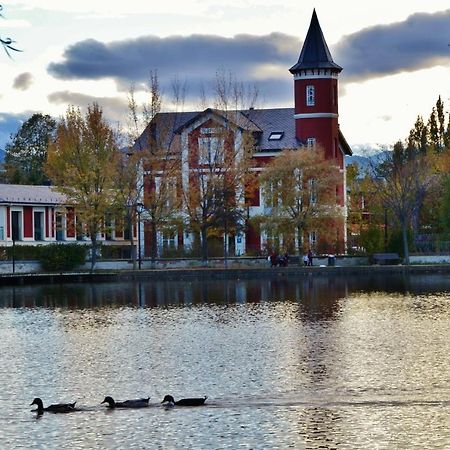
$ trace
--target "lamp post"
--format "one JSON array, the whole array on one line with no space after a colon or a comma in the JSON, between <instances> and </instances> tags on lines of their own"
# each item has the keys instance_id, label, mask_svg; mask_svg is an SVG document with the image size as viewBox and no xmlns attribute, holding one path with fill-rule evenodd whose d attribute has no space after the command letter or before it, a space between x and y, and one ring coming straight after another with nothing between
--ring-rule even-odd
<instances>
[{"instance_id":1,"label":"lamp post","mask_svg":"<svg viewBox=\"0 0 450 450\"><path fill-rule=\"evenodd\" d=\"M138 240L137 245L138 243L138 267L140 271L141 269L142 264L141 247L141 215L143 211L144 205L141 203L137 203L136 206L136 210L138 217Z\"/></svg>"},{"instance_id":2,"label":"lamp post","mask_svg":"<svg viewBox=\"0 0 450 450\"><path fill-rule=\"evenodd\" d=\"M13 275L15 272L15 241L16 243L15 237L13 237L12 242L12 269Z\"/></svg>"}]
</instances>

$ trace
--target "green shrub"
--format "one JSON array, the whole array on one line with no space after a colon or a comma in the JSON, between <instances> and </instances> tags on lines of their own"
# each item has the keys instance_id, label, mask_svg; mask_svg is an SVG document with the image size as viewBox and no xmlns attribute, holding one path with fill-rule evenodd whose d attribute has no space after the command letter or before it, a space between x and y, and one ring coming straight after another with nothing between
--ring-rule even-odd
<instances>
[{"instance_id":1,"label":"green shrub","mask_svg":"<svg viewBox=\"0 0 450 450\"><path fill-rule=\"evenodd\" d=\"M9 261L14 259L18 261L19 260L36 260L39 258L40 250L41 246L21 245L14 245L16 246L0 247L0 259L3 260L9 260Z\"/></svg>"},{"instance_id":2,"label":"green shrub","mask_svg":"<svg viewBox=\"0 0 450 450\"><path fill-rule=\"evenodd\" d=\"M50 271L56 271L71 270L78 266L82 265L85 262L88 249L88 247L80 244L61 244L52 244L44 246L40 246L40 251L39 260L43 269Z\"/></svg>"}]
</instances>

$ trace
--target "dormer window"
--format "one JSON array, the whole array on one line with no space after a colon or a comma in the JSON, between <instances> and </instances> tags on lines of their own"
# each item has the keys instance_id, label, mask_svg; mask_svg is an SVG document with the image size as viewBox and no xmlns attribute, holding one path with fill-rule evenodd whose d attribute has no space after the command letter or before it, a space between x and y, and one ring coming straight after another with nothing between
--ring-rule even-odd
<instances>
[{"instance_id":1,"label":"dormer window","mask_svg":"<svg viewBox=\"0 0 450 450\"><path fill-rule=\"evenodd\" d=\"M309 106L314 106L315 104L315 89L314 85L307 85L306 88L306 105Z\"/></svg>"},{"instance_id":2,"label":"dormer window","mask_svg":"<svg viewBox=\"0 0 450 450\"><path fill-rule=\"evenodd\" d=\"M281 140L284 134L284 132L282 131L273 131L275 132L271 132L268 139L270 141L276 141Z\"/></svg>"}]
</instances>

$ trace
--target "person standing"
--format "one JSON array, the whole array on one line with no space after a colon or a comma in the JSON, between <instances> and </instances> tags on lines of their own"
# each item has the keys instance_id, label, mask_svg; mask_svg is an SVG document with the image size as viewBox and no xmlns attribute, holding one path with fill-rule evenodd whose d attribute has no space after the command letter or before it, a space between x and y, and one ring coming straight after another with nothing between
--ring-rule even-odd
<instances>
[{"instance_id":1,"label":"person standing","mask_svg":"<svg viewBox=\"0 0 450 450\"><path fill-rule=\"evenodd\" d=\"M313 254L310 248L307 255L308 261L308 266L313 266Z\"/></svg>"}]
</instances>

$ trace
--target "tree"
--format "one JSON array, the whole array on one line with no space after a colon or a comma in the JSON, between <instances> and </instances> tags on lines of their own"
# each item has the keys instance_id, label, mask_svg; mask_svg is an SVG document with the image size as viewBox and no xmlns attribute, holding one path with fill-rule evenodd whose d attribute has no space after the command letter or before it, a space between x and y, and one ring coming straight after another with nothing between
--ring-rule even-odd
<instances>
[{"instance_id":1,"label":"tree","mask_svg":"<svg viewBox=\"0 0 450 450\"><path fill-rule=\"evenodd\" d=\"M245 220L244 216L250 191L253 189L255 174L251 172L251 160L255 147L252 124L243 111L253 107L257 99L258 94L255 88L248 89L231 74L227 74L223 71L217 71L213 85L214 97L212 101L215 109L205 109L204 113L209 119L203 124L197 139L197 148L193 145L190 151L194 153L189 175L183 186L184 206L191 230L198 233L200 237L202 260L207 264L208 256L208 237L222 233L224 242L224 257L228 252L228 239L230 232L236 232L242 228ZM202 102L207 104L204 97Z\"/></svg>"},{"instance_id":2,"label":"tree","mask_svg":"<svg viewBox=\"0 0 450 450\"><path fill-rule=\"evenodd\" d=\"M347 242L349 252L360 251L364 251L367 253L372 253L386 250L387 238L387 217L385 208L382 207L370 171L366 169L362 174L357 163L354 163L347 166L346 170L347 188L347 206L348 210L347 223ZM383 238L383 227L384 229L384 241Z\"/></svg>"},{"instance_id":3,"label":"tree","mask_svg":"<svg viewBox=\"0 0 450 450\"><path fill-rule=\"evenodd\" d=\"M392 152L385 157L374 169L377 190L384 205L398 221L402 235L405 263L409 265L409 256L408 233L412 225L413 218L417 216L426 194L432 185L434 180L430 155L423 154L420 150L405 149L401 142L397 142Z\"/></svg>"},{"instance_id":4,"label":"tree","mask_svg":"<svg viewBox=\"0 0 450 450\"><path fill-rule=\"evenodd\" d=\"M47 183L48 179L45 174L43 169L47 156L49 141L53 139L56 131L56 121L48 115L44 115L40 113L36 113L22 125L18 132L12 137L12 142L7 144L5 150L6 152L4 165L5 167L5 178L9 183L16 184L27 184L38 185Z\"/></svg>"},{"instance_id":5,"label":"tree","mask_svg":"<svg viewBox=\"0 0 450 450\"><path fill-rule=\"evenodd\" d=\"M103 118L102 110L98 105L88 106L85 116L81 114L80 110L69 106L65 116L61 120L57 128L55 141L49 146L46 172L55 185L58 191L66 195L68 202L76 207L77 221L84 226L91 240L92 247L91 270L95 267L97 252L97 237L104 228L106 214L115 208L115 198L113 194L116 180L118 151L115 133Z\"/></svg>"},{"instance_id":6,"label":"tree","mask_svg":"<svg viewBox=\"0 0 450 450\"><path fill-rule=\"evenodd\" d=\"M9 57L11 56L9 51L22 51L12 45L16 42L15 41L8 37L3 39L0 35L0 43ZM0 3L0 18L3 18L3 15L1 13L2 9L3 11L3 7Z\"/></svg>"},{"instance_id":7,"label":"tree","mask_svg":"<svg viewBox=\"0 0 450 450\"><path fill-rule=\"evenodd\" d=\"M260 218L266 229L272 229L277 233L295 236L297 254L300 254L307 249L303 247L305 233L321 228L324 232L328 227L323 226L337 220L343 220L342 210L337 206L336 187L339 181L339 170L334 161L325 159L323 149L319 147L301 147L297 149L285 150L268 164L260 177L266 200L266 204L271 210L270 214ZM332 234L328 232L327 240L333 239Z\"/></svg>"},{"instance_id":8,"label":"tree","mask_svg":"<svg viewBox=\"0 0 450 450\"><path fill-rule=\"evenodd\" d=\"M176 114L161 113L163 102L157 72L151 72L148 85L149 101L143 105L141 114L136 101L133 88L129 94L129 126L134 144L132 149L135 155L135 161L139 162L143 177L138 178L134 201L142 203L143 211L142 215L146 225L150 232L150 255L153 265L158 255L157 238L159 232L163 233L178 225L181 206L180 183L180 157L177 147L175 130L179 126ZM174 79L173 86L172 110L177 111L183 103L184 97L184 88ZM139 131L144 123L147 128L138 139Z\"/></svg>"}]
</instances>

